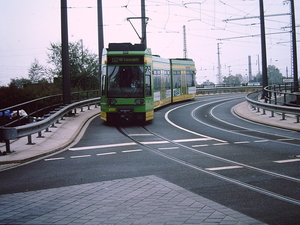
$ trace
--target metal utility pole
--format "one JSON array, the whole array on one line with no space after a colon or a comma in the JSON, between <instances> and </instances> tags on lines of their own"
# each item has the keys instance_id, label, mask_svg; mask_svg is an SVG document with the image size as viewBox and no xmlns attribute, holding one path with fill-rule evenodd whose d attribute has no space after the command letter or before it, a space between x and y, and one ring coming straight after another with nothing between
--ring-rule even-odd
<instances>
[{"instance_id":1,"label":"metal utility pole","mask_svg":"<svg viewBox=\"0 0 300 225\"><path fill-rule=\"evenodd\" d=\"M249 54L248 59L248 72L249 80L250 82L253 78L252 77L252 68L251 61L251 57Z\"/></svg>"},{"instance_id":2,"label":"metal utility pole","mask_svg":"<svg viewBox=\"0 0 300 225\"><path fill-rule=\"evenodd\" d=\"M217 47L218 61L218 78L217 80L218 84L221 84L222 82L221 78L222 79L221 69L220 54L220 47L219 45L223 43L217 43Z\"/></svg>"},{"instance_id":3,"label":"metal utility pole","mask_svg":"<svg viewBox=\"0 0 300 225\"><path fill-rule=\"evenodd\" d=\"M70 66L69 59L68 38L68 29L67 8L67 0L61 0L61 29L62 49L62 68L63 88L63 104L70 104L71 102L71 97L70 78Z\"/></svg>"},{"instance_id":4,"label":"metal utility pole","mask_svg":"<svg viewBox=\"0 0 300 225\"><path fill-rule=\"evenodd\" d=\"M259 0L260 8L260 20L261 38L261 43L262 61L262 85L263 87L261 99L265 99L267 92L263 89L268 86L268 82L267 65L267 60L266 49L265 30L264 10L263 0Z\"/></svg>"},{"instance_id":5,"label":"metal utility pole","mask_svg":"<svg viewBox=\"0 0 300 225\"><path fill-rule=\"evenodd\" d=\"M186 33L185 24L183 27L183 50L184 58L187 58L187 52L186 37Z\"/></svg>"},{"instance_id":6,"label":"metal utility pole","mask_svg":"<svg viewBox=\"0 0 300 225\"><path fill-rule=\"evenodd\" d=\"M141 13L142 29L142 35L141 44L144 44L145 48L147 48L146 31L146 21L147 17L146 19L145 6L145 0L141 0Z\"/></svg>"},{"instance_id":7,"label":"metal utility pole","mask_svg":"<svg viewBox=\"0 0 300 225\"><path fill-rule=\"evenodd\" d=\"M296 37L296 28L295 17L295 13L294 0L290 0L291 4L291 13L292 31L292 72L294 80L294 92L295 92L299 91L298 74L297 56L297 52Z\"/></svg>"},{"instance_id":8,"label":"metal utility pole","mask_svg":"<svg viewBox=\"0 0 300 225\"><path fill-rule=\"evenodd\" d=\"M103 15L102 4L102 0L97 0L97 4L98 18L98 46L99 68L99 72L101 69L100 67L102 63L102 53L104 46L104 40L103 23Z\"/></svg>"}]
</instances>

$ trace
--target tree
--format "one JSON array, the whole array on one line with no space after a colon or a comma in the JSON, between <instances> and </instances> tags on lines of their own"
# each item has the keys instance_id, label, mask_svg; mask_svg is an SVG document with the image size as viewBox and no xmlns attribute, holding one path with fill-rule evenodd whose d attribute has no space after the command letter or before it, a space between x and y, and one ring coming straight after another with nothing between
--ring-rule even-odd
<instances>
[{"instance_id":1,"label":"tree","mask_svg":"<svg viewBox=\"0 0 300 225\"><path fill-rule=\"evenodd\" d=\"M278 68L277 68L273 65L269 65L267 69L268 73L268 83L269 85L274 84L281 84L283 80L283 77Z\"/></svg>"},{"instance_id":2,"label":"tree","mask_svg":"<svg viewBox=\"0 0 300 225\"><path fill-rule=\"evenodd\" d=\"M283 80L284 77L283 77L278 68L277 68L273 65L269 65L267 69L268 79L268 85L277 84L281 84ZM252 81L257 82L262 82L262 74L257 74Z\"/></svg>"},{"instance_id":3,"label":"tree","mask_svg":"<svg viewBox=\"0 0 300 225\"><path fill-rule=\"evenodd\" d=\"M206 81L201 84L204 86L214 86L215 84L207 79Z\"/></svg>"},{"instance_id":4,"label":"tree","mask_svg":"<svg viewBox=\"0 0 300 225\"><path fill-rule=\"evenodd\" d=\"M28 73L29 79L30 79L32 83L36 83L52 81L50 77L47 77L47 71L46 67L43 66L39 64L39 61L35 58L33 63L32 63L30 68L29 69Z\"/></svg>"},{"instance_id":5,"label":"tree","mask_svg":"<svg viewBox=\"0 0 300 225\"><path fill-rule=\"evenodd\" d=\"M81 42L77 41L79 42L69 43L69 58L70 64L71 88L81 89L82 90L95 89L99 88L99 67L98 58L96 54L92 53L86 48L82 46ZM49 49L48 58L47 62L54 66L48 70L57 78L62 78L62 64L61 43L50 43L51 47Z\"/></svg>"},{"instance_id":6,"label":"tree","mask_svg":"<svg viewBox=\"0 0 300 225\"><path fill-rule=\"evenodd\" d=\"M239 86L241 83L241 75L239 74L235 76L231 75L227 76L229 77L224 76L226 77L223 77L223 83L227 85L235 86Z\"/></svg>"}]
</instances>

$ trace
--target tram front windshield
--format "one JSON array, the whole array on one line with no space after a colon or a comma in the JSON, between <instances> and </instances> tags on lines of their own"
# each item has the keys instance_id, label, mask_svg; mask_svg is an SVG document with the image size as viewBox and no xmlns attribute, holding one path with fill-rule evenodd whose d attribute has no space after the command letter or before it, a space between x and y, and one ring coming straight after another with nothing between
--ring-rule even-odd
<instances>
[{"instance_id":1,"label":"tram front windshield","mask_svg":"<svg viewBox=\"0 0 300 225\"><path fill-rule=\"evenodd\" d=\"M143 83L144 85L143 74L143 66L108 66L108 97L113 98L143 98L144 96Z\"/></svg>"}]
</instances>

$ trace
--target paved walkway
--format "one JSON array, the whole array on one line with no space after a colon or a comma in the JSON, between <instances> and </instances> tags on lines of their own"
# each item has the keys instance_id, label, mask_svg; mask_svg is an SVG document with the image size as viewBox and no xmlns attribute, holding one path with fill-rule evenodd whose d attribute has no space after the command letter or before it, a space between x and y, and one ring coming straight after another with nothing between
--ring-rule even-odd
<instances>
[{"instance_id":1,"label":"paved walkway","mask_svg":"<svg viewBox=\"0 0 300 225\"><path fill-rule=\"evenodd\" d=\"M12 194L0 195L0 224L111 224L146 224L153 225L170 224L174 225L183 224L232 224L264 224L244 215L186 190L178 186L161 179L155 176L147 176L141 177L86 184L43 190Z\"/></svg>"},{"instance_id":2,"label":"paved walkway","mask_svg":"<svg viewBox=\"0 0 300 225\"><path fill-rule=\"evenodd\" d=\"M207 199L192 193L178 186L154 176L141 177L79 185L29 192L0 195L0 224L117 224L262 224L262 223ZM12 154L0 156L0 171L25 163L62 150L80 138L90 119L99 115L99 108L93 108L89 110L85 109L85 112L80 112L73 117L66 117L60 124L56 124L57 128L51 128L51 132L43 132L44 138L31 137L35 145L26 145L28 138L22 138L11 143ZM266 119L268 115L261 115L248 107L248 103L244 102L235 107L234 111L239 115L247 119L251 119L274 126L278 126L299 131L299 124L292 118L283 121L278 117ZM0 151L5 152L5 145L1 144Z\"/></svg>"}]
</instances>

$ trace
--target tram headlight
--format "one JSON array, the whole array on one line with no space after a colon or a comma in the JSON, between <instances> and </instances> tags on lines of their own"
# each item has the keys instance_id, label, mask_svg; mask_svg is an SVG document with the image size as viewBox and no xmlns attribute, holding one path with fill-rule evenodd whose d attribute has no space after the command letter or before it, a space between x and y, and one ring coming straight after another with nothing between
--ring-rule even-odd
<instances>
[{"instance_id":1,"label":"tram headlight","mask_svg":"<svg viewBox=\"0 0 300 225\"><path fill-rule=\"evenodd\" d=\"M145 100L143 99L135 99L134 103L137 105L141 105L145 103Z\"/></svg>"},{"instance_id":2,"label":"tram headlight","mask_svg":"<svg viewBox=\"0 0 300 225\"><path fill-rule=\"evenodd\" d=\"M117 101L114 99L108 99L107 102L108 105L116 105Z\"/></svg>"}]
</instances>

